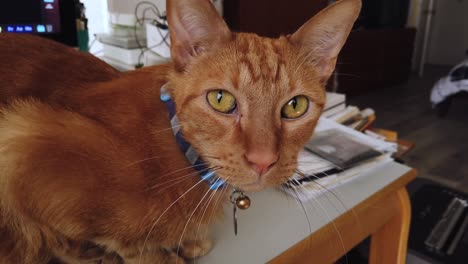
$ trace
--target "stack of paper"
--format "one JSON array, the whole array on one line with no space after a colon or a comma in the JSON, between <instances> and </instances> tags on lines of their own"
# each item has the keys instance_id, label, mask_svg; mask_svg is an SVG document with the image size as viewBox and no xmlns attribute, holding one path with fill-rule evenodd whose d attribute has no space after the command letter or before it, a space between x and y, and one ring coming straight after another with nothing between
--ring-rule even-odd
<instances>
[{"instance_id":1,"label":"stack of paper","mask_svg":"<svg viewBox=\"0 0 468 264\"><path fill-rule=\"evenodd\" d=\"M367 108L362 110L354 106L348 106L343 110L339 112L332 115L326 117L336 122L352 128L356 130L363 131L365 130L375 121L376 117L373 109Z\"/></svg>"},{"instance_id":2,"label":"stack of paper","mask_svg":"<svg viewBox=\"0 0 468 264\"><path fill-rule=\"evenodd\" d=\"M315 130L315 133L327 130L333 129L337 129L345 133L354 137L358 140L372 147L381 152L387 153L390 152L394 152L398 149L395 143L388 142L371 137L353 129L343 125L337 123L327 118L321 117L319 121Z\"/></svg>"},{"instance_id":3,"label":"stack of paper","mask_svg":"<svg viewBox=\"0 0 468 264\"><path fill-rule=\"evenodd\" d=\"M379 157L355 167L337 173L325 175L321 172L317 173L317 176L309 170L311 167L302 165L298 166L300 170L309 171L308 176L301 176L297 174L287 183L283 189L285 191L293 197L298 198L302 201L306 201L331 191L337 187L353 180L364 174L366 172L377 168L393 160L388 153ZM310 153L302 154L302 159L298 162L306 162L317 161L318 157ZM304 179L308 179L305 181L300 181ZM318 168L311 168L313 170Z\"/></svg>"},{"instance_id":4,"label":"stack of paper","mask_svg":"<svg viewBox=\"0 0 468 264\"><path fill-rule=\"evenodd\" d=\"M326 101L323 112L323 116L328 117L338 113L346 109L346 95L344 94L335 93L327 92L326 95Z\"/></svg>"},{"instance_id":5,"label":"stack of paper","mask_svg":"<svg viewBox=\"0 0 468 264\"><path fill-rule=\"evenodd\" d=\"M368 152L373 155L364 156L357 150L351 148L351 152L359 156L363 160L354 160L350 163L340 163L340 158L348 156L343 154L346 150L331 146L317 144L314 153L305 149L300 154L298 160L300 173L296 173L286 185L285 191L298 198L303 201L311 199L321 194L331 190L342 184L352 180L358 177L367 171L386 163L392 161L391 156L397 149L395 144L376 139L323 117L319 121L315 134L317 138L322 134L332 133L329 137L345 139L351 139L357 144L343 144L343 148L350 146L355 148L358 144L365 145L365 150L361 153ZM326 152L335 153L332 151L339 151L336 158L327 157ZM314 144L314 136L309 143ZM308 144L308 149L314 149Z\"/></svg>"}]
</instances>

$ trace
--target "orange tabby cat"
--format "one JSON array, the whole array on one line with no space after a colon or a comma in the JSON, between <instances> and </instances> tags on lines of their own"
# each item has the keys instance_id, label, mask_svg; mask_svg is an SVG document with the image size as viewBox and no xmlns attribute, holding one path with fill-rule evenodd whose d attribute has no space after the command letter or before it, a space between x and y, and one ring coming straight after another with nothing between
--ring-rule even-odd
<instances>
[{"instance_id":1,"label":"orange tabby cat","mask_svg":"<svg viewBox=\"0 0 468 264\"><path fill-rule=\"evenodd\" d=\"M249 191L257 191L286 182L297 166L297 154L312 133L325 102L324 85L335 67L336 58L346 39L359 12L360 0L342 0L316 15L294 34L276 39L263 38L253 34L231 33L209 0L168 0L168 16L171 34L173 63L126 73L119 73L93 57L36 37L1 34L0 40L0 252L1 263L146 263L163 263L197 257L207 253L211 246L205 231L210 222L221 214L220 208L233 188ZM186 139L201 156L209 168L228 185L222 190L210 190L179 149L171 127L166 106L160 99L160 87L167 83L166 89L175 103L181 130Z\"/></svg>"}]
</instances>

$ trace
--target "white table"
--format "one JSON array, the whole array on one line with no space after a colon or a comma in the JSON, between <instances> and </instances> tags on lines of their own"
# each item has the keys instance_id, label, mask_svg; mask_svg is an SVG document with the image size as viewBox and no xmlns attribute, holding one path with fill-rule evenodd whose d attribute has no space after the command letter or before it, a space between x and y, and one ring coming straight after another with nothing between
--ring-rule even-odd
<instances>
[{"instance_id":1,"label":"white table","mask_svg":"<svg viewBox=\"0 0 468 264\"><path fill-rule=\"evenodd\" d=\"M370 234L374 234L381 230L398 212L408 214L409 205L405 208L405 204L409 203L404 186L415 177L416 172L409 167L393 162L382 165L333 190L336 197L331 193L324 194L312 201L304 203L310 225L301 206L293 198L278 190L273 189L257 193L249 193L253 205L247 210L239 212L239 231L236 237L233 232L232 205L225 208L226 216L224 221L215 226L213 236L215 244L211 252L207 255L195 261L197 263L229 264L250 263L264 263L279 257L272 262L279 263L327 263L322 261L332 262L342 255ZM399 237L399 241L396 246L399 253L406 255L406 242L408 230L401 230L403 238ZM371 253L371 263L373 258L376 263L384 263L374 259L379 258L379 241L372 243L377 252ZM371 218L370 214L378 218L386 218L367 223ZM313 261L308 258L323 259L319 262ZM390 239L387 235L379 233L380 237L384 235L386 240ZM400 260L404 263L404 257L398 256ZM392 201L396 201L395 206L391 206ZM403 220L407 218L409 226L409 214ZM398 191L404 190L403 196ZM319 252L314 253L314 246ZM402 208L397 204L404 204Z\"/></svg>"}]
</instances>

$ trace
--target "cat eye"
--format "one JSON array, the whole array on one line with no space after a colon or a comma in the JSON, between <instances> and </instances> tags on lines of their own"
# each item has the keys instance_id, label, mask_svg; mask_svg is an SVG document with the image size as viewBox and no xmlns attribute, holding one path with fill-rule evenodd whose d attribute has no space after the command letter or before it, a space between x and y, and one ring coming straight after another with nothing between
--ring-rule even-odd
<instances>
[{"instance_id":1,"label":"cat eye","mask_svg":"<svg viewBox=\"0 0 468 264\"><path fill-rule=\"evenodd\" d=\"M232 94L224 90L213 90L207 93L207 100L211 107L215 110L219 112L228 114L233 112L236 109L237 105L236 100Z\"/></svg>"},{"instance_id":2,"label":"cat eye","mask_svg":"<svg viewBox=\"0 0 468 264\"><path fill-rule=\"evenodd\" d=\"M306 113L308 109L309 105L309 101L307 97L302 95L299 95L294 97L284 105L281 111L282 118L289 119L295 119L300 117Z\"/></svg>"}]
</instances>

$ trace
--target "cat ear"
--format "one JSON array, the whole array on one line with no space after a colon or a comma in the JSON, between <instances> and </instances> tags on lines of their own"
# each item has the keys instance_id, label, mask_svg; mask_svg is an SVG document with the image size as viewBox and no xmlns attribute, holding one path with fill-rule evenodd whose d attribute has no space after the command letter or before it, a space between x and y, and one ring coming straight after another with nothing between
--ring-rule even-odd
<instances>
[{"instance_id":1,"label":"cat ear","mask_svg":"<svg viewBox=\"0 0 468 264\"><path fill-rule=\"evenodd\" d=\"M360 11L361 5L361 0L341 0L329 6L320 12L308 21L296 32L289 39L294 45L299 46L305 57L316 66L319 72L326 82L329 77L335 68L337 57L347 38Z\"/></svg>"},{"instance_id":2,"label":"cat ear","mask_svg":"<svg viewBox=\"0 0 468 264\"><path fill-rule=\"evenodd\" d=\"M170 31L171 49L171 55L178 68L182 68L189 63L192 58L230 39L231 33L223 19L219 14L210 0L168 0L167 5L168 23Z\"/></svg>"}]
</instances>

